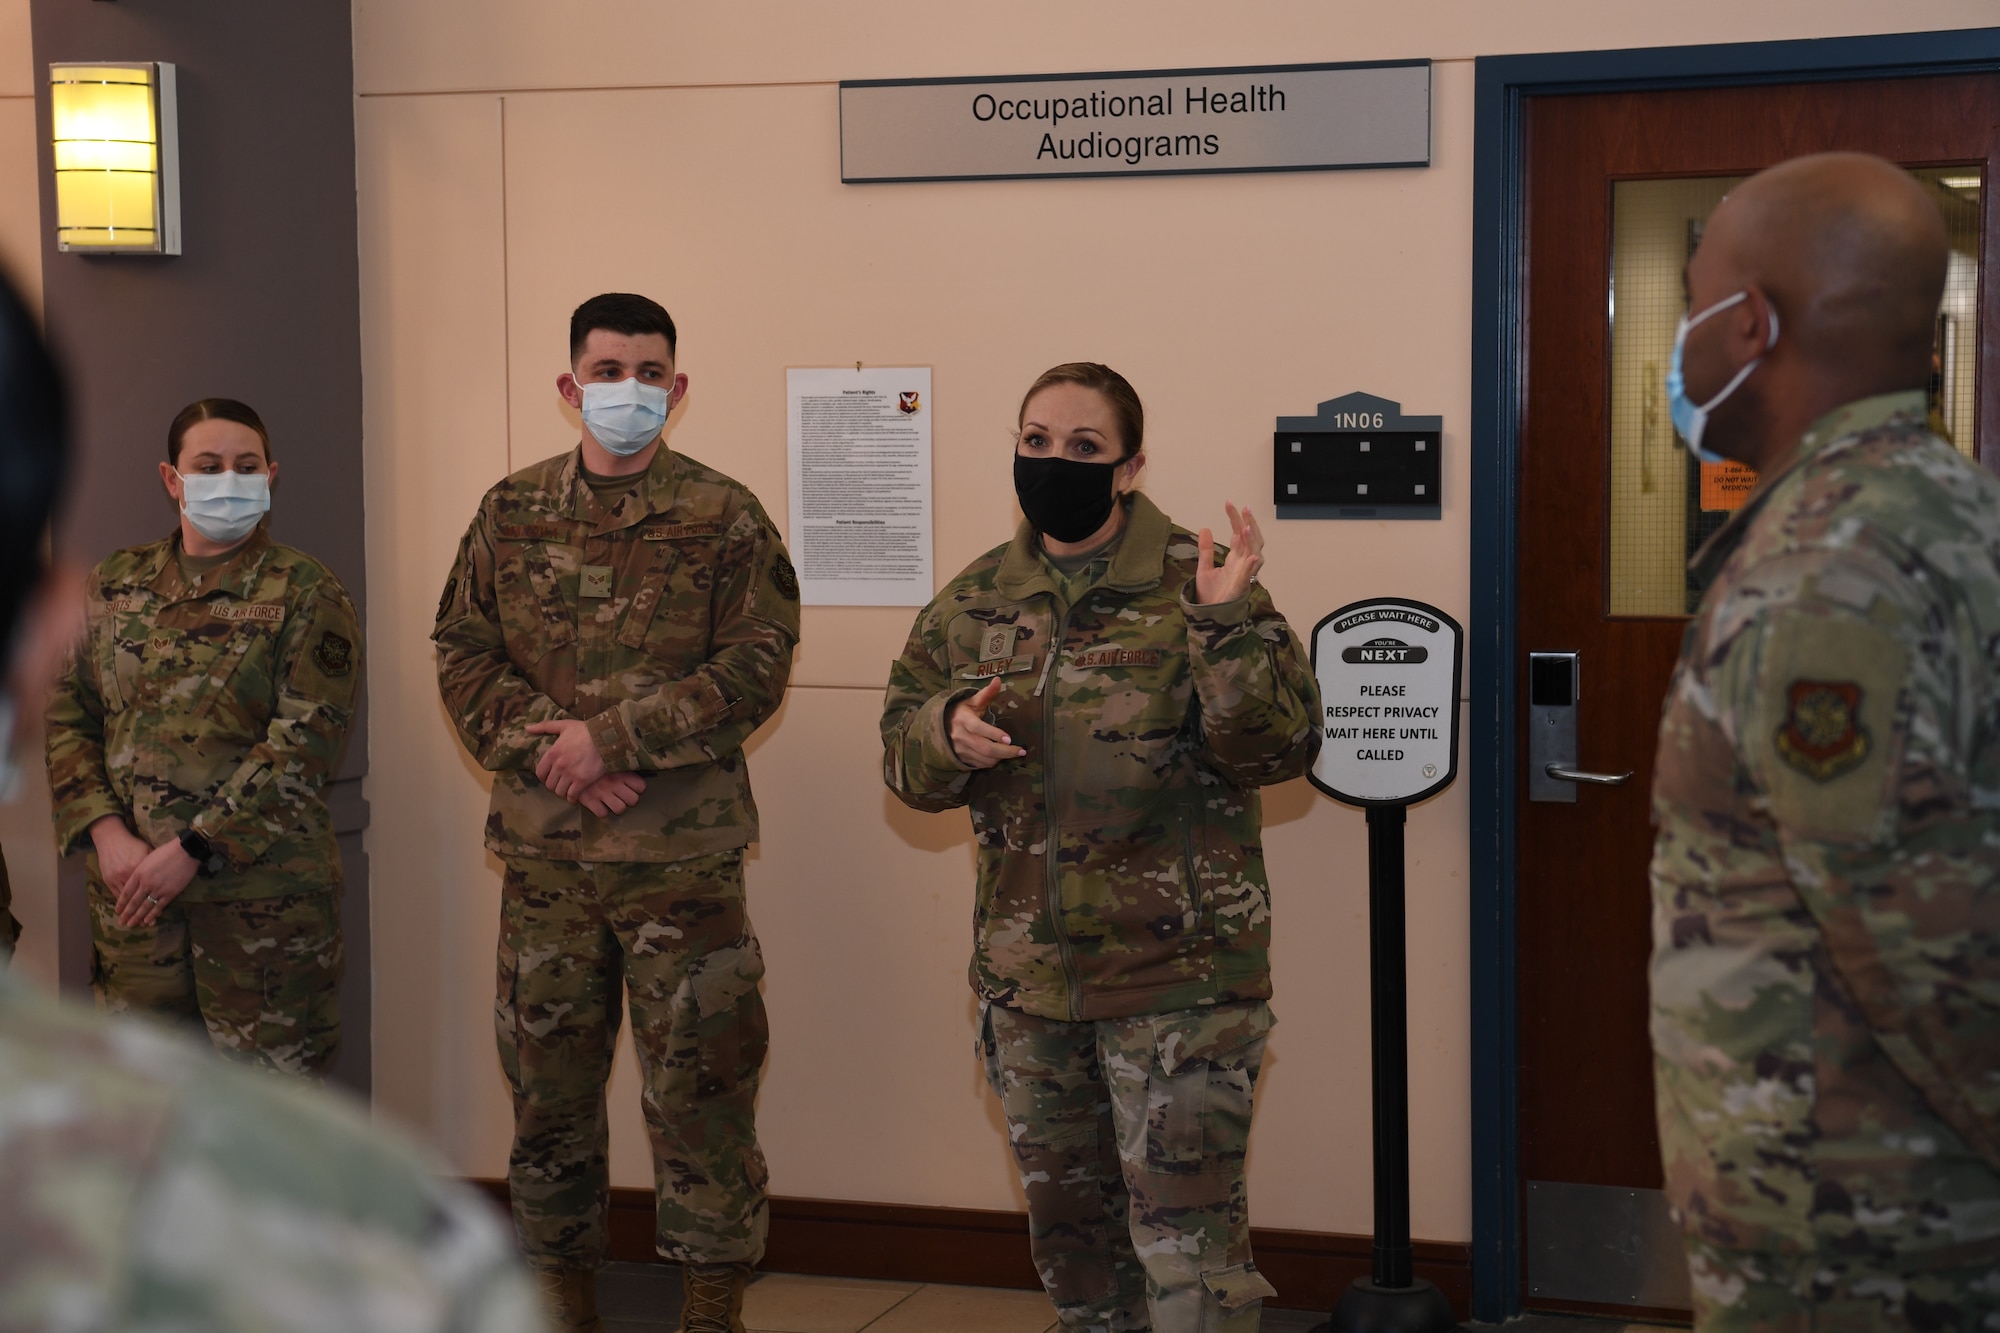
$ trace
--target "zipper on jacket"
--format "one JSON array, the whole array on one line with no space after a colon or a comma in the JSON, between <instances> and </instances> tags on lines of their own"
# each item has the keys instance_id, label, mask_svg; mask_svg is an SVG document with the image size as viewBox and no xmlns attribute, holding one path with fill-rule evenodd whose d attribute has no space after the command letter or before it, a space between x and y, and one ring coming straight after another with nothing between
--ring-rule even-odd
<instances>
[{"instance_id":1,"label":"zipper on jacket","mask_svg":"<svg viewBox=\"0 0 2000 1333\"><path fill-rule=\"evenodd\" d=\"M1061 905L1060 876L1057 853L1059 840L1058 804L1055 787L1054 740L1056 732L1055 693L1046 689L1065 635L1070 608L1065 607L1055 624L1042 679L1036 691L1044 701L1044 765L1046 902L1065 980L1068 990L1071 1021L1081 1021L1081 995L1072 946L1065 932Z\"/></svg>"}]
</instances>

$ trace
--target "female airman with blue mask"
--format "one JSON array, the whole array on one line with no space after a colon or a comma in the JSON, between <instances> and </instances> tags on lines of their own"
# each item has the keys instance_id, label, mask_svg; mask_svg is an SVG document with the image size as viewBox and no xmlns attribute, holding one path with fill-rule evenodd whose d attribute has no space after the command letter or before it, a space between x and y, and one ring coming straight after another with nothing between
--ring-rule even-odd
<instances>
[{"instance_id":1,"label":"female airman with blue mask","mask_svg":"<svg viewBox=\"0 0 2000 1333\"><path fill-rule=\"evenodd\" d=\"M88 579L89 632L49 706L48 759L60 849L87 847L94 984L103 1006L200 1022L217 1048L286 1072L317 1076L337 1050L341 863L322 789L337 767L353 715L360 674L360 632L353 605L337 578L317 560L273 541L265 524L278 471L264 424L252 408L233 399L211 398L192 403L173 419L159 478L180 513L176 530L164 539L114 553Z\"/></svg>"}]
</instances>

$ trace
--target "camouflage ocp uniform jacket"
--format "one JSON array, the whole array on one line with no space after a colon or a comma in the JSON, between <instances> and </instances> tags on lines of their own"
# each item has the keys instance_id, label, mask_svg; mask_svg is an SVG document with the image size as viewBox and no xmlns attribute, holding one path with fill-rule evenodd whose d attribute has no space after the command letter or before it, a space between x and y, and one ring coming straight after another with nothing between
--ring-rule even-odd
<instances>
[{"instance_id":1,"label":"camouflage ocp uniform jacket","mask_svg":"<svg viewBox=\"0 0 2000 1333\"><path fill-rule=\"evenodd\" d=\"M607 510L581 475L580 448L525 468L489 489L471 523L444 589L434 632L441 694L469 752L495 774L485 843L496 855L591 862L673 861L746 846L757 839L757 815L741 746L781 703L800 626L799 586L782 541L756 498L742 484L662 446L638 485ZM604 820L546 790L535 777L534 766L552 738L525 732L531 723L584 719L610 772L640 772L649 784L632 809Z\"/></svg>"},{"instance_id":2,"label":"camouflage ocp uniform jacket","mask_svg":"<svg viewBox=\"0 0 2000 1333\"><path fill-rule=\"evenodd\" d=\"M1972 1265L2000 1253L2000 482L1927 431L1921 393L1861 399L1815 423L1789 467L1772 476L1695 558L1712 583L1688 631L1662 720L1654 788L1652 1020L1660 1128L1669 1195L1689 1233L1720 1249L1841 1257L1844 1263L1902 1269Z\"/></svg>"},{"instance_id":3,"label":"camouflage ocp uniform jacket","mask_svg":"<svg viewBox=\"0 0 2000 1333\"><path fill-rule=\"evenodd\" d=\"M968 806L979 852L972 984L983 999L1045 1018L1078 1022L1269 998L1270 898L1261 845L1260 786L1300 776L1320 748L1317 689L1297 639L1260 584L1232 604L1191 604L1198 545L1141 494L1133 496L1121 543L1074 605L1063 605L1029 525L959 574L918 616L905 652L892 669L882 724L885 782L906 804L923 811ZM957 759L945 730L946 709L997 676L1006 683L988 717L1028 753L989 770L971 771Z\"/></svg>"},{"instance_id":4,"label":"camouflage ocp uniform jacket","mask_svg":"<svg viewBox=\"0 0 2000 1333\"><path fill-rule=\"evenodd\" d=\"M336 889L341 883L340 861L322 789L338 765L354 709L361 672L361 637L353 605L333 573L304 553L273 542L262 525L232 557L191 583L180 568L179 536L114 553L95 567L88 584L88 632L47 708L47 758L59 847L66 853L88 842L88 827L104 815L122 815L138 836L156 847L190 826L207 838L224 864L193 881L183 895L190 900L249 899Z\"/></svg>"}]
</instances>

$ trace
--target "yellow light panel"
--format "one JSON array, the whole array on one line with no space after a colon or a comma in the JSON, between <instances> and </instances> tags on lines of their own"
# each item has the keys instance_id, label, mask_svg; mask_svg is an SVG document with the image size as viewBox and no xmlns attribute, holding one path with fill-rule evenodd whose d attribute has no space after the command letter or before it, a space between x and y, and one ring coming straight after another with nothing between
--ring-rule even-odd
<instances>
[{"instance_id":1,"label":"yellow light panel","mask_svg":"<svg viewBox=\"0 0 2000 1333\"><path fill-rule=\"evenodd\" d=\"M178 253L178 190L171 65L143 64L53 64L50 68L53 149L59 249L117 253Z\"/></svg>"}]
</instances>

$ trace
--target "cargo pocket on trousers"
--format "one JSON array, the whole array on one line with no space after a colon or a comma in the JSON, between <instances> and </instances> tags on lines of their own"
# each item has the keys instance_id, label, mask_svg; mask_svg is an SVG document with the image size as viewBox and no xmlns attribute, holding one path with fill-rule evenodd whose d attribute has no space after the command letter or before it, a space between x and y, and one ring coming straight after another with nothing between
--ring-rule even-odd
<instances>
[{"instance_id":1,"label":"cargo pocket on trousers","mask_svg":"<svg viewBox=\"0 0 2000 1333\"><path fill-rule=\"evenodd\" d=\"M1238 1170L1247 1147L1255 1074L1261 1062L1265 1039L1275 1021L1265 1001L1250 1001L1155 1016L1154 1062L1147 1088L1147 1168L1179 1175Z\"/></svg>"},{"instance_id":2,"label":"cargo pocket on trousers","mask_svg":"<svg viewBox=\"0 0 2000 1333\"><path fill-rule=\"evenodd\" d=\"M1277 1292L1252 1263L1246 1263L1202 1274L1203 1284L1227 1316L1256 1311L1263 1300L1275 1298Z\"/></svg>"},{"instance_id":3,"label":"cargo pocket on trousers","mask_svg":"<svg viewBox=\"0 0 2000 1333\"><path fill-rule=\"evenodd\" d=\"M727 1093L757 1076L768 1050L768 1023L758 985L766 970L756 936L747 934L740 943L710 952L693 964L673 1005L677 1023L689 1024L690 1032L676 1035L675 1048L683 1053L692 1045L697 1096L712 1097Z\"/></svg>"}]
</instances>

